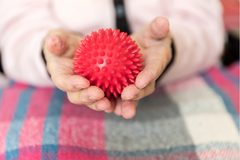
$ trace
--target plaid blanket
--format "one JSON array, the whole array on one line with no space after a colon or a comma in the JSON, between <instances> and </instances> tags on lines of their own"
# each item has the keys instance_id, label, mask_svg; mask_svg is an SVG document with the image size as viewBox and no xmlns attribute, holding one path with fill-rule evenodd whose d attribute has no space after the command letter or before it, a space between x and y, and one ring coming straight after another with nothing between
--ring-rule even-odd
<instances>
[{"instance_id":1,"label":"plaid blanket","mask_svg":"<svg viewBox=\"0 0 240 160\"><path fill-rule=\"evenodd\" d=\"M186 80L157 89L153 94L141 100L139 103L136 116L130 120L126 120L113 114L107 114L103 112L97 112L90 109L85 106L79 106L71 104L68 100L65 93L55 88L39 88L17 83L13 83L9 86L0 90L0 160L14 160L18 159L25 160L51 159L72 160L76 159L81 160L119 160L127 159L131 160L192 159L240 159L239 154L239 64L235 64L228 68L213 68L206 72Z\"/></svg>"}]
</instances>

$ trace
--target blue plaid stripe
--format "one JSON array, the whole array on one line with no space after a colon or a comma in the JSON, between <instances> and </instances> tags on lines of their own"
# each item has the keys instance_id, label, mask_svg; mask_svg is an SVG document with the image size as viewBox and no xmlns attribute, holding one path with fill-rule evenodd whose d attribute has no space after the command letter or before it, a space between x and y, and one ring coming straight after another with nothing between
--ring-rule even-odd
<instances>
[{"instance_id":1,"label":"blue plaid stripe","mask_svg":"<svg viewBox=\"0 0 240 160\"><path fill-rule=\"evenodd\" d=\"M43 144L42 149L42 159L44 160L49 159L50 156L52 160L57 159L58 150L59 148L57 144L58 144L59 130L59 123L61 112L65 97L65 92L62 91L58 89L55 89L55 91L51 100L51 101L46 119L44 126L43 138L42 143Z\"/></svg>"},{"instance_id":2,"label":"blue plaid stripe","mask_svg":"<svg viewBox=\"0 0 240 160\"><path fill-rule=\"evenodd\" d=\"M25 90L21 93L18 104L17 105L14 117L12 122L9 128L6 139L6 159L11 159L18 158L19 154L19 151L14 149L18 148L19 146L19 139L22 126L26 115L32 93L34 90L33 88ZM14 150L13 152L10 150Z\"/></svg>"}]
</instances>

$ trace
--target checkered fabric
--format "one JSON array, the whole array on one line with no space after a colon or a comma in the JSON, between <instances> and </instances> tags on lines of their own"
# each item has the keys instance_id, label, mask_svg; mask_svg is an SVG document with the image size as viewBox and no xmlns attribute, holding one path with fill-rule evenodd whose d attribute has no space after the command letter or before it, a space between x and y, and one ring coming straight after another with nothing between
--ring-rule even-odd
<instances>
[{"instance_id":1,"label":"checkered fabric","mask_svg":"<svg viewBox=\"0 0 240 160\"><path fill-rule=\"evenodd\" d=\"M78 106L70 103L67 98L65 93L55 88L38 88L14 82L9 86L0 90L0 160L45 160L49 159L70 160L152 160L170 159L173 160L178 159L182 160L187 159L220 159L240 159L239 154L239 64L235 64L227 68L213 68L206 72L191 78L158 89L151 95L141 100L137 108L137 114L132 120L126 120L113 114L107 114L103 112L96 112L82 105Z\"/></svg>"}]
</instances>

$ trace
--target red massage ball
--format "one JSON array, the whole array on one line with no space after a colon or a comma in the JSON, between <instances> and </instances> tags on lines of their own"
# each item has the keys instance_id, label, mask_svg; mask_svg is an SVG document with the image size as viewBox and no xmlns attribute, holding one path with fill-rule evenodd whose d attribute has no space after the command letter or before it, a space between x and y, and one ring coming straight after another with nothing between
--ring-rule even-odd
<instances>
[{"instance_id":1,"label":"red massage ball","mask_svg":"<svg viewBox=\"0 0 240 160\"><path fill-rule=\"evenodd\" d=\"M116 98L121 94L122 90L130 84L135 83L135 78L142 70L143 65L141 63L144 61L140 58L143 54L139 54L140 49L136 43L132 40L130 36L127 36L127 33L121 32L118 30L114 30L110 29L103 30L105 29L99 29L98 32L92 32L91 35L87 35L84 40L81 41L81 44L79 44L79 49L76 49L75 57L73 58L75 61L73 64L75 73L88 79L91 85L100 87L104 91L107 98L110 98L112 94Z\"/></svg>"}]
</instances>

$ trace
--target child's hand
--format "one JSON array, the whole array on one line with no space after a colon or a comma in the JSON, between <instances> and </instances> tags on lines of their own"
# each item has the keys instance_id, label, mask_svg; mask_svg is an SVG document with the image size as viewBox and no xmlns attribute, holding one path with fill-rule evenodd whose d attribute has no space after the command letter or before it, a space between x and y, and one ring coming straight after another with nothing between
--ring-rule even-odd
<instances>
[{"instance_id":1,"label":"child's hand","mask_svg":"<svg viewBox=\"0 0 240 160\"><path fill-rule=\"evenodd\" d=\"M171 49L171 35L169 31L169 23L167 19L160 17L156 17L150 24L145 26L136 32L131 35L132 39L136 40L137 43L141 49L139 52L143 54L144 64L145 68L143 70L137 77L134 84L130 85L124 89L121 96L123 100L127 100L125 105L117 105L115 110L115 114L124 116L126 114L134 116L136 112L137 101L142 98L152 93L155 89L155 82L170 61L172 56Z\"/></svg>"},{"instance_id":2,"label":"child's hand","mask_svg":"<svg viewBox=\"0 0 240 160\"><path fill-rule=\"evenodd\" d=\"M78 48L78 45L83 38L79 35L78 35L61 30L52 30L47 36L45 40L44 47L44 53L47 63L47 69L50 74L53 81L58 88L66 92L67 92L68 98L72 103L77 104L82 104L86 105L92 109L99 111L99 110L103 110L107 112L113 111L114 105L111 105L111 102L104 96L104 92L99 88L94 86L90 86L90 84L88 80L78 75L74 75L73 70L73 62L74 62L73 58L76 48Z\"/></svg>"}]
</instances>

